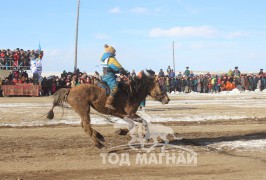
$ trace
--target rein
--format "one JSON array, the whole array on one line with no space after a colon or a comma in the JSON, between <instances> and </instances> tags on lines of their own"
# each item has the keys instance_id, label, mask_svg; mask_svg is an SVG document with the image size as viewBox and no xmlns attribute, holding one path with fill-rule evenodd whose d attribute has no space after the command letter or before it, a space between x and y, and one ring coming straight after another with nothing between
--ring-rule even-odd
<instances>
[{"instance_id":1,"label":"rein","mask_svg":"<svg viewBox=\"0 0 266 180\"><path fill-rule=\"evenodd\" d=\"M159 100L163 99L164 95L163 93L158 94L154 88L151 93L152 94L155 96L155 100Z\"/></svg>"}]
</instances>

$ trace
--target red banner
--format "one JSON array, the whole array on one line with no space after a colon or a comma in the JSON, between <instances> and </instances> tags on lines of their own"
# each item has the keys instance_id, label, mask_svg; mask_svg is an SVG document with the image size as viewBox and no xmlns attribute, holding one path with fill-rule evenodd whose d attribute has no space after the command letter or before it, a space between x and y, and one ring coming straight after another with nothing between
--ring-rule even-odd
<instances>
[{"instance_id":1,"label":"red banner","mask_svg":"<svg viewBox=\"0 0 266 180\"><path fill-rule=\"evenodd\" d=\"M14 95L25 96L25 95L30 96L39 96L40 85L39 87L39 85L27 84L17 84L15 85L2 85L1 89L3 90L3 95L6 96Z\"/></svg>"}]
</instances>

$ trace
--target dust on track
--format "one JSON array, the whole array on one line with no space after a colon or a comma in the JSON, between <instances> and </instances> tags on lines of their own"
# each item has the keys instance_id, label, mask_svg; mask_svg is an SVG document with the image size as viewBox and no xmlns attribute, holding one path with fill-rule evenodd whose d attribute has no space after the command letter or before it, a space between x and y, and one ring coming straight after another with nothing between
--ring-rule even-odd
<instances>
[{"instance_id":1,"label":"dust on track","mask_svg":"<svg viewBox=\"0 0 266 180\"><path fill-rule=\"evenodd\" d=\"M116 135L112 124L106 125L93 125L94 128L105 136L105 148L100 150L94 147L91 141L88 137L78 125L67 125L63 124L28 127L0 127L0 142L1 146L0 151L0 175L1 179L13 179L17 178L30 179L91 179L95 178L104 179L203 179L209 179L213 178L218 179L261 179L266 178L265 168L266 162L266 150L243 151L224 149L217 149L206 145L218 142L227 141L249 140L266 139L266 118L247 118L245 119L223 120L215 120L196 122L165 122L160 124L170 126L178 137L182 137L182 140L176 140L170 137L170 144L181 146L187 148L192 149L197 153L198 161L197 166L171 166L163 164L159 165L153 164L139 165L133 164L130 166L120 166L109 164L103 164L100 153L107 152L109 148L128 143L131 137ZM49 102L51 98L20 98L16 99L12 98L8 99L5 98L1 103L13 103L28 102L32 103ZM10 118L10 121L15 122L20 116L14 113L11 115L4 114L4 120ZM136 152L127 148L122 148L115 151L118 153L125 153L136 154ZM194 109L196 111L207 111L206 106L202 106ZM164 110L164 106L158 106L158 110ZM262 109L252 109L253 113ZM156 109L157 106L149 109ZM228 113L224 109L223 113Z\"/></svg>"}]
</instances>

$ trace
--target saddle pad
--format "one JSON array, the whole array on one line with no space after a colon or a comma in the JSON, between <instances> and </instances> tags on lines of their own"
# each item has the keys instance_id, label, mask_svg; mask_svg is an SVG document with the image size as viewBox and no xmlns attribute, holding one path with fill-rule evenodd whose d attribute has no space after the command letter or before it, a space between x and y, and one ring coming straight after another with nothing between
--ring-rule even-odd
<instances>
[{"instance_id":1,"label":"saddle pad","mask_svg":"<svg viewBox=\"0 0 266 180\"><path fill-rule=\"evenodd\" d=\"M102 82L97 82L99 83L95 84L101 88L105 89L106 93L106 95L109 95L110 93L110 89L106 83Z\"/></svg>"}]
</instances>

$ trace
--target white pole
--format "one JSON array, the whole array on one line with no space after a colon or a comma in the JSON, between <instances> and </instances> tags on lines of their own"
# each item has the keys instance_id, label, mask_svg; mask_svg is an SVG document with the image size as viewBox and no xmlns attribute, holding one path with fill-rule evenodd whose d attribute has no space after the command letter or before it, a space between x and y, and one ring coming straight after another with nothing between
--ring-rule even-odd
<instances>
[{"instance_id":1,"label":"white pole","mask_svg":"<svg viewBox=\"0 0 266 180\"><path fill-rule=\"evenodd\" d=\"M175 60L174 47L174 40L173 43L173 69L175 73Z\"/></svg>"},{"instance_id":2,"label":"white pole","mask_svg":"<svg viewBox=\"0 0 266 180\"><path fill-rule=\"evenodd\" d=\"M78 70L77 69L77 55L78 41L78 31L79 17L79 12L80 4L80 0L77 0L77 12L76 27L76 33L75 48L75 56L74 67L74 71Z\"/></svg>"}]
</instances>

